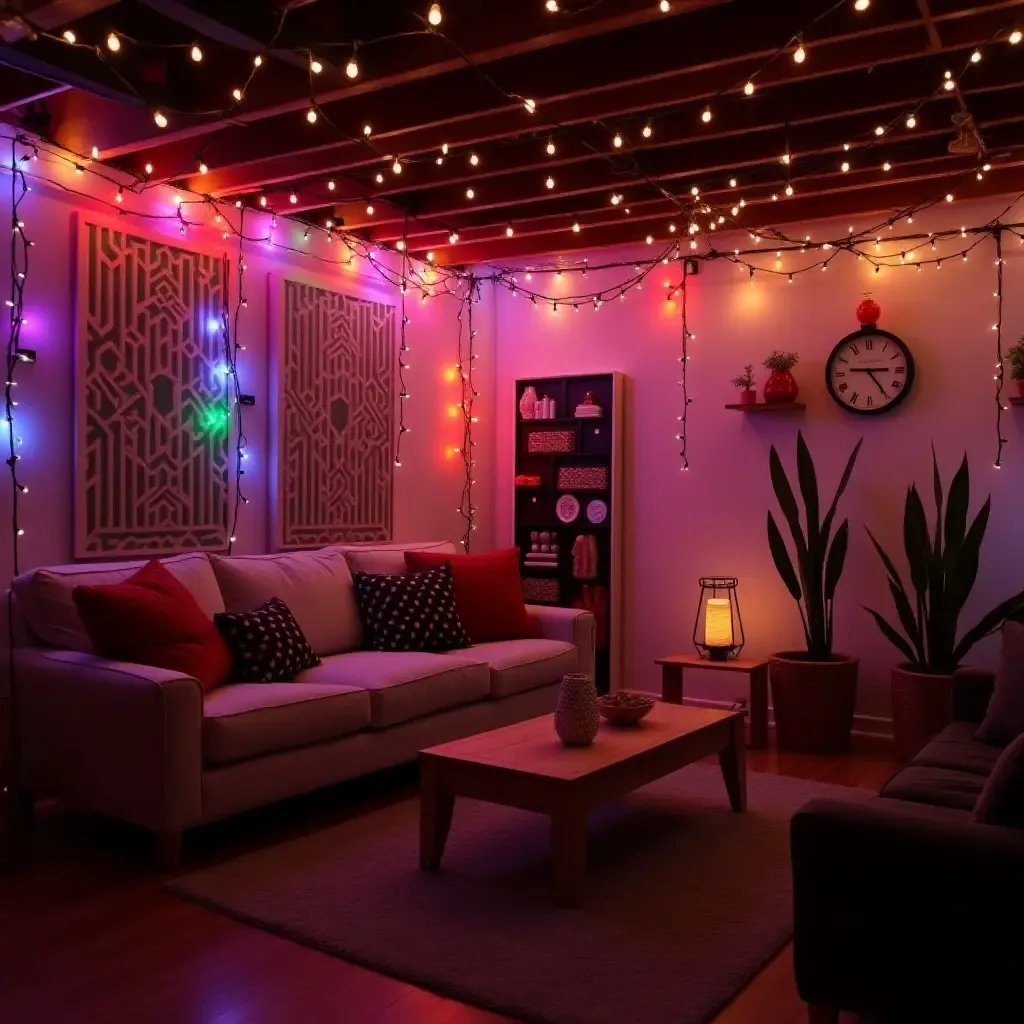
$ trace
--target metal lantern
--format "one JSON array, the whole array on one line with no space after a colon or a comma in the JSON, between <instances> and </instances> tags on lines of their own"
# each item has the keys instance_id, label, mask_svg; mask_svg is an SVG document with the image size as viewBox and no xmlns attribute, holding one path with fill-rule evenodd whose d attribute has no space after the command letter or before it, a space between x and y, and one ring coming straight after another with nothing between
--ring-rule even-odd
<instances>
[{"instance_id":1,"label":"metal lantern","mask_svg":"<svg viewBox=\"0 0 1024 1024\"><path fill-rule=\"evenodd\" d=\"M736 577L706 577L699 580L701 590L694 627L693 641L700 656L713 661L724 661L738 656L745 642L737 591L738 581Z\"/></svg>"}]
</instances>

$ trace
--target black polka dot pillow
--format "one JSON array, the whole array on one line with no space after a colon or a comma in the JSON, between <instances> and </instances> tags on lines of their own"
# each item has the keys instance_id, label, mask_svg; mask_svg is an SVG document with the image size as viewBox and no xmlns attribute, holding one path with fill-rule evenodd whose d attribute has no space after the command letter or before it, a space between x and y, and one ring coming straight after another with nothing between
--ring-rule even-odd
<instances>
[{"instance_id":1,"label":"black polka dot pillow","mask_svg":"<svg viewBox=\"0 0 1024 1024\"><path fill-rule=\"evenodd\" d=\"M287 682L303 671L320 665L321 661L310 646L288 606L279 598L273 597L254 610L236 613L217 613L214 617L215 624L232 652L233 669L232 680L238 682Z\"/></svg>"},{"instance_id":2,"label":"black polka dot pillow","mask_svg":"<svg viewBox=\"0 0 1024 1024\"><path fill-rule=\"evenodd\" d=\"M407 651L438 652L469 647L470 640L456 609L450 564L446 563L429 571L399 575L375 575L357 572L353 574L358 605L364 631L364 645L376 651L393 652Z\"/></svg>"}]
</instances>

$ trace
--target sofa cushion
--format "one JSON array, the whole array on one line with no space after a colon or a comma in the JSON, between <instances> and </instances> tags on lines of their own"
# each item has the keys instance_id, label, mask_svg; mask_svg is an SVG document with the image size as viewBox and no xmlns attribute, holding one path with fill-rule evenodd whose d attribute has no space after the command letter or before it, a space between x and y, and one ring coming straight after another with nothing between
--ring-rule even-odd
<instances>
[{"instance_id":1,"label":"sofa cushion","mask_svg":"<svg viewBox=\"0 0 1024 1024\"><path fill-rule=\"evenodd\" d=\"M911 760L912 765L943 768L985 776L990 774L1001 754L1001 748L973 738L977 727L973 722L955 721L945 728L922 748Z\"/></svg>"},{"instance_id":2,"label":"sofa cushion","mask_svg":"<svg viewBox=\"0 0 1024 1024\"><path fill-rule=\"evenodd\" d=\"M970 811L974 808L986 781L984 776L950 769L911 765L896 773L883 787L879 795L883 797Z\"/></svg>"},{"instance_id":3,"label":"sofa cushion","mask_svg":"<svg viewBox=\"0 0 1024 1024\"><path fill-rule=\"evenodd\" d=\"M336 546L324 550L339 550L343 552L351 570L378 575L394 575L406 573L405 551L437 552L451 555L456 554L456 545L448 540L439 542L409 542L367 546Z\"/></svg>"},{"instance_id":4,"label":"sofa cushion","mask_svg":"<svg viewBox=\"0 0 1024 1024\"><path fill-rule=\"evenodd\" d=\"M320 659L312 649L290 610L283 601L275 597L253 610L234 613L228 612L216 614L214 622L232 651L232 678L239 682L289 682L302 671L320 665Z\"/></svg>"},{"instance_id":5,"label":"sofa cushion","mask_svg":"<svg viewBox=\"0 0 1024 1024\"><path fill-rule=\"evenodd\" d=\"M236 683L218 688L205 696L202 742L204 760L211 764L224 764L337 738L367 727L370 720L369 697L364 690L339 685L291 682L287 683Z\"/></svg>"},{"instance_id":6,"label":"sofa cushion","mask_svg":"<svg viewBox=\"0 0 1024 1024\"><path fill-rule=\"evenodd\" d=\"M354 652L325 659L322 666L308 671L297 678L300 683L324 683L362 688L368 692L370 703L370 725L383 728L433 713L475 702L488 696L490 683L487 666L471 657L418 652Z\"/></svg>"},{"instance_id":7,"label":"sofa cushion","mask_svg":"<svg viewBox=\"0 0 1024 1024\"><path fill-rule=\"evenodd\" d=\"M1014 621L1005 621L1001 633L1001 656L995 679L995 688L983 722L977 731L978 739L1002 745L1008 744L1024 731L1024 624Z\"/></svg>"},{"instance_id":8,"label":"sofa cushion","mask_svg":"<svg viewBox=\"0 0 1024 1024\"><path fill-rule=\"evenodd\" d=\"M73 601L72 592L78 586L108 585L123 582L147 564L148 560L95 564L61 565L42 568L21 574L13 581L12 586L23 616L34 637L45 646L94 653L93 646ZM213 569L206 553L190 553L161 560L161 564L190 592L204 612L212 620L213 614L226 610Z\"/></svg>"},{"instance_id":9,"label":"sofa cushion","mask_svg":"<svg viewBox=\"0 0 1024 1024\"><path fill-rule=\"evenodd\" d=\"M500 698L560 681L563 675L577 671L579 657L577 647L567 642L543 639L526 639L477 644L462 653L487 663L490 674L490 696Z\"/></svg>"},{"instance_id":10,"label":"sofa cushion","mask_svg":"<svg viewBox=\"0 0 1024 1024\"><path fill-rule=\"evenodd\" d=\"M423 651L436 653L468 648L470 640L457 611L450 566L445 563L432 570L402 575L375 575L359 572L354 574L357 599L364 632L365 646L379 652Z\"/></svg>"},{"instance_id":11,"label":"sofa cushion","mask_svg":"<svg viewBox=\"0 0 1024 1024\"><path fill-rule=\"evenodd\" d=\"M196 679L204 690L210 690L229 679L232 660L228 646L189 590L155 559L121 582L77 587L72 591L72 598L97 655L103 658L173 670Z\"/></svg>"},{"instance_id":12,"label":"sofa cushion","mask_svg":"<svg viewBox=\"0 0 1024 1024\"><path fill-rule=\"evenodd\" d=\"M999 825L1024 829L1024 732L1003 751L986 783L974 809L972 820L979 823Z\"/></svg>"},{"instance_id":13,"label":"sofa cushion","mask_svg":"<svg viewBox=\"0 0 1024 1024\"><path fill-rule=\"evenodd\" d=\"M244 612L257 608L273 596L282 599L291 611L315 653L321 657L360 648L361 630L351 574L344 553L335 547L318 550L254 556L209 556L227 612Z\"/></svg>"},{"instance_id":14,"label":"sofa cushion","mask_svg":"<svg viewBox=\"0 0 1024 1024\"><path fill-rule=\"evenodd\" d=\"M410 572L420 572L440 566L446 562L450 564L458 613L473 644L526 638L535 635L527 610L520 577L518 548L510 548L502 551L448 556L444 553L411 551L405 553L406 566Z\"/></svg>"}]
</instances>

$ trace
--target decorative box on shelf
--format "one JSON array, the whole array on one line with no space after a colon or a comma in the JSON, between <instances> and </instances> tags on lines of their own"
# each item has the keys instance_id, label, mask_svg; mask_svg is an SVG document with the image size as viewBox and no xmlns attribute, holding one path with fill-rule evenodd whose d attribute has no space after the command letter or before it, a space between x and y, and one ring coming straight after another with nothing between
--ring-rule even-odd
<instances>
[{"instance_id":1,"label":"decorative box on shelf","mask_svg":"<svg viewBox=\"0 0 1024 1024\"><path fill-rule=\"evenodd\" d=\"M532 454L555 454L570 453L576 451L576 432L569 430L532 430L527 437L527 451Z\"/></svg>"},{"instance_id":2,"label":"decorative box on shelf","mask_svg":"<svg viewBox=\"0 0 1024 1024\"><path fill-rule=\"evenodd\" d=\"M609 482L609 470L607 466L563 466L558 469L557 483L559 490L604 490L608 488Z\"/></svg>"}]
</instances>

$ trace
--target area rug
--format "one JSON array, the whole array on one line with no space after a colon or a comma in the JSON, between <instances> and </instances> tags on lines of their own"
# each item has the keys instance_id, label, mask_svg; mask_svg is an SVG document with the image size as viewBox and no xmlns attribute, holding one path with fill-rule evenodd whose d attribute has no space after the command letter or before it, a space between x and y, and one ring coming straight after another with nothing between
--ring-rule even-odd
<instances>
[{"instance_id":1,"label":"area rug","mask_svg":"<svg viewBox=\"0 0 1024 1024\"><path fill-rule=\"evenodd\" d=\"M535 814L459 799L440 874L418 870L418 804L411 799L319 832L188 875L170 884L171 891L252 925L446 995L535 1024L689 1024L710 1020L791 938L791 884L788 831L793 812L815 795L863 800L859 791L769 774L749 775L749 811L731 813L718 768L700 764L685 768L592 815L586 902L579 910L560 910L553 904L547 869L548 820Z\"/></svg>"}]
</instances>

